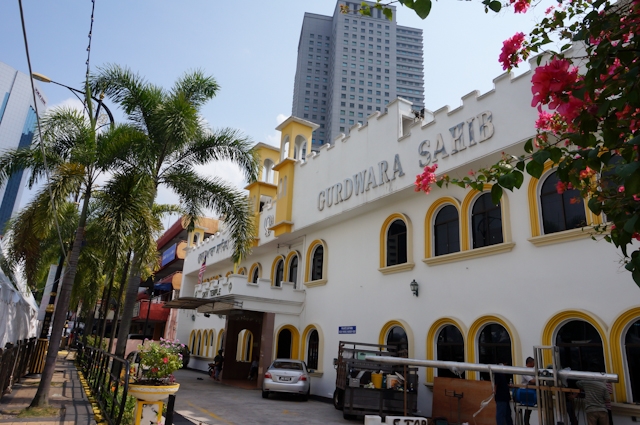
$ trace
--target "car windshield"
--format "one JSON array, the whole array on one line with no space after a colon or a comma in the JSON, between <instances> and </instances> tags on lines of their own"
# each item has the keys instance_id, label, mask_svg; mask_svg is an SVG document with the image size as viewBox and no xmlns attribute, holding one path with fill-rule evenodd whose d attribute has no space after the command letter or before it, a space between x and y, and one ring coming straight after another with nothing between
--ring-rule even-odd
<instances>
[{"instance_id":1,"label":"car windshield","mask_svg":"<svg viewBox=\"0 0 640 425\"><path fill-rule=\"evenodd\" d=\"M301 370L303 370L302 365L301 363L295 362L274 362L271 368L278 369Z\"/></svg>"}]
</instances>

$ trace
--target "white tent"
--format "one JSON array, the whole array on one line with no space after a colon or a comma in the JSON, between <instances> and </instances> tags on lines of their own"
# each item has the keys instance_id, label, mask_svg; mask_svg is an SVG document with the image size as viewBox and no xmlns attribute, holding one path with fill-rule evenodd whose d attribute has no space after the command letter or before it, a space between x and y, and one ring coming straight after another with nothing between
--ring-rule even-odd
<instances>
[{"instance_id":1,"label":"white tent","mask_svg":"<svg viewBox=\"0 0 640 425\"><path fill-rule=\"evenodd\" d=\"M19 340L36 336L37 320L37 306L31 293L25 295L16 289L4 273L0 270L0 321L3 325L0 328L0 348L4 347L7 342L14 343Z\"/></svg>"}]
</instances>

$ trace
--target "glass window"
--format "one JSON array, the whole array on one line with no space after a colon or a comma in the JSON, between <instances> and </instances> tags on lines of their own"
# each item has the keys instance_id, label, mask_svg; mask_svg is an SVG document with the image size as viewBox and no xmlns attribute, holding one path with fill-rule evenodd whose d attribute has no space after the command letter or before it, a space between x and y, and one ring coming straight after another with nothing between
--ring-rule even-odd
<instances>
[{"instance_id":1,"label":"glass window","mask_svg":"<svg viewBox=\"0 0 640 425\"><path fill-rule=\"evenodd\" d=\"M322 245L318 245L313 252L312 256L311 273L311 281L320 280L323 278L323 268L324 254Z\"/></svg>"},{"instance_id":2,"label":"glass window","mask_svg":"<svg viewBox=\"0 0 640 425\"><path fill-rule=\"evenodd\" d=\"M259 275L259 273L260 271L258 266L255 266L253 271L252 276L251 282L254 283L258 283Z\"/></svg>"},{"instance_id":3,"label":"glass window","mask_svg":"<svg viewBox=\"0 0 640 425\"><path fill-rule=\"evenodd\" d=\"M583 198L581 196L579 191L575 189L566 190L561 194L559 194L556 187L559 181L556 172L552 172L545 180L541 188L540 199L544 235L567 230L582 227L586 225L586 218Z\"/></svg>"},{"instance_id":4,"label":"glass window","mask_svg":"<svg viewBox=\"0 0 640 425\"><path fill-rule=\"evenodd\" d=\"M434 224L434 236L435 256L443 255L460 251L459 222L459 216L458 211L454 205L447 205L440 210L436 216Z\"/></svg>"},{"instance_id":5,"label":"glass window","mask_svg":"<svg viewBox=\"0 0 640 425\"><path fill-rule=\"evenodd\" d=\"M449 361L464 362L464 342L462 334L456 326L452 325L447 325L440 330L437 339L437 360L444 361ZM464 378L464 372L460 376L447 369L443 369L437 368L437 376L442 377L457 378L459 377Z\"/></svg>"},{"instance_id":6,"label":"glass window","mask_svg":"<svg viewBox=\"0 0 640 425\"><path fill-rule=\"evenodd\" d=\"M387 261L386 265L389 266L406 263L407 261L407 230L405 222L398 219L391 223L387 232L386 251L387 257Z\"/></svg>"},{"instance_id":7,"label":"glass window","mask_svg":"<svg viewBox=\"0 0 640 425\"><path fill-rule=\"evenodd\" d=\"M509 333L502 325L493 323L484 327L478 338L478 357L479 363L488 364L497 364L501 363L505 364L512 365L511 344L511 339ZM490 380L489 373L482 372L480 375L482 380Z\"/></svg>"},{"instance_id":8,"label":"glass window","mask_svg":"<svg viewBox=\"0 0 640 425\"><path fill-rule=\"evenodd\" d=\"M289 281L293 283L295 288L297 287L298 269L298 257L299 256L295 255L291 258L289 265L288 274L289 278L288 276Z\"/></svg>"},{"instance_id":9,"label":"glass window","mask_svg":"<svg viewBox=\"0 0 640 425\"><path fill-rule=\"evenodd\" d=\"M319 336L318 331L314 329L309 334L307 348L307 368L317 370L318 368L319 346Z\"/></svg>"},{"instance_id":10,"label":"glass window","mask_svg":"<svg viewBox=\"0 0 640 425\"><path fill-rule=\"evenodd\" d=\"M640 401L640 320L636 320L628 329L625 338L625 350L630 384L632 396L632 400L626 400L637 403Z\"/></svg>"},{"instance_id":11,"label":"glass window","mask_svg":"<svg viewBox=\"0 0 640 425\"><path fill-rule=\"evenodd\" d=\"M393 345L397 347L398 357L408 358L408 340L407 335L405 331L402 327L398 326L393 326L389 331L387 335L386 341L386 345Z\"/></svg>"},{"instance_id":12,"label":"glass window","mask_svg":"<svg viewBox=\"0 0 640 425\"><path fill-rule=\"evenodd\" d=\"M556 336L556 344L559 348L560 354L560 362L562 367L569 367L573 370L600 372L605 372L605 366L603 346L601 338L594 326L587 322L582 320L573 320L566 323L560 327Z\"/></svg>"},{"instance_id":13,"label":"glass window","mask_svg":"<svg viewBox=\"0 0 640 425\"><path fill-rule=\"evenodd\" d=\"M280 259L277 263L275 268L274 279L273 285L279 287L281 286L281 282L283 281L284 277L284 260Z\"/></svg>"},{"instance_id":14,"label":"glass window","mask_svg":"<svg viewBox=\"0 0 640 425\"><path fill-rule=\"evenodd\" d=\"M472 224L473 248L478 248L497 244L503 242L501 211L501 204L493 205L490 192L480 196L476 201L472 210Z\"/></svg>"}]
</instances>

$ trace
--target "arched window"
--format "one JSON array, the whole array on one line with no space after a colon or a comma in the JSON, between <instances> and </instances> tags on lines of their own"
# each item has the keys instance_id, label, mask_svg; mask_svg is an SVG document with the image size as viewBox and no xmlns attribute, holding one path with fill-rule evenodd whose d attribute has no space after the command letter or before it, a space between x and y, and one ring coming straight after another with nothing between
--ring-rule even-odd
<instances>
[{"instance_id":1,"label":"arched window","mask_svg":"<svg viewBox=\"0 0 640 425\"><path fill-rule=\"evenodd\" d=\"M319 280L323 279L324 252L323 245L317 245L314 250L312 255L311 268L311 281Z\"/></svg>"},{"instance_id":2,"label":"arched window","mask_svg":"<svg viewBox=\"0 0 640 425\"><path fill-rule=\"evenodd\" d=\"M238 274L241 275L246 275L247 271L245 267L241 267L238 271Z\"/></svg>"},{"instance_id":3,"label":"arched window","mask_svg":"<svg viewBox=\"0 0 640 425\"><path fill-rule=\"evenodd\" d=\"M210 330L209 341L208 353L208 357L214 358L215 354L215 346L214 348L215 340L215 332L214 330Z\"/></svg>"},{"instance_id":4,"label":"arched window","mask_svg":"<svg viewBox=\"0 0 640 425\"><path fill-rule=\"evenodd\" d=\"M437 213L434 224L434 235L435 255L437 256L461 251L460 250L459 215L456 207L452 205L446 205Z\"/></svg>"},{"instance_id":5,"label":"arched window","mask_svg":"<svg viewBox=\"0 0 640 425\"><path fill-rule=\"evenodd\" d=\"M191 331L189 339L189 349L190 353L194 353L195 355L196 339L196 331L194 330L192 331Z\"/></svg>"},{"instance_id":6,"label":"arched window","mask_svg":"<svg viewBox=\"0 0 640 425\"><path fill-rule=\"evenodd\" d=\"M276 358L283 359L287 359L291 358L292 354L292 334L290 330L285 328L280 331L278 335L277 344L277 351Z\"/></svg>"},{"instance_id":7,"label":"arched window","mask_svg":"<svg viewBox=\"0 0 640 425\"><path fill-rule=\"evenodd\" d=\"M386 266L391 266L399 264L403 264L407 262L407 227L403 220L398 219L392 222L387 231L386 252Z\"/></svg>"},{"instance_id":8,"label":"arched window","mask_svg":"<svg viewBox=\"0 0 640 425\"><path fill-rule=\"evenodd\" d=\"M197 245L197 244L199 240L199 234L197 233L196 232L193 236L193 244L196 245Z\"/></svg>"},{"instance_id":9,"label":"arched window","mask_svg":"<svg viewBox=\"0 0 640 425\"><path fill-rule=\"evenodd\" d=\"M277 287L281 287L281 283L284 279L284 260L283 258L279 258L276 263L274 270L273 276L273 280L272 285Z\"/></svg>"},{"instance_id":10,"label":"arched window","mask_svg":"<svg viewBox=\"0 0 640 425\"><path fill-rule=\"evenodd\" d=\"M224 330L220 330L218 337L218 346L215 354L217 354L217 351L222 350L224 350L225 331Z\"/></svg>"},{"instance_id":11,"label":"arched window","mask_svg":"<svg viewBox=\"0 0 640 425\"><path fill-rule=\"evenodd\" d=\"M399 326L393 326L389 331L386 338L386 345L393 345L397 347L398 357L408 358L408 350L409 350L407 334L403 328Z\"/></svg>"},{"instance_id":12,"label":"arched window","mask_svg":"<svg viewBox=\"0 0 640 425\"><path fill-rule=\"evenodd\" d=\"M473 248L478 248L498 244L503 242L501 209L501 204L495 205L492 202L490 193L485 193L479 197L474 204L472 211L472 226Z\"/></svg>"},{"instance_id":13,"label":"arched window","mask_svg":"<svg viewBox=\"0 0 640 425\"><path fill-rule=\"evenodd\" d=\"M299 261L298 259L298 255L294 255L290 258L288 268L288 281L293 283L294 284L294 288L297 288L298 274L298 265Z\"/></svg>"},{"instance_id":14,"label":"arched window","mask_svg":"<svg viewBox=\"0 0 640 425\"><path fill-rule=\"evenodd\" d=\"M253 336L252 332L246 329L242 329L238 334L236 352L236 361L243 362L250 362L252 357L253 340Z\"/></svg>"},{"instance_id":15,"label":"arched window","mask_svg":"<svg viewBox=\"0 0 640 425\"><path fill-rule=\"evenodd\" d=\"M193 351L194 355L201 355L202 345L202 335L201 331L197 331L196 338L195 350Z\"/></svg>"},{"instance_id":16,"label":"arched window","mask_svg":"<svg viewBox=\"0 0 640 425\"><path fill-rule=\"evenodd\" d=\"M203 333L203 342L200 354L202 356L207 356L208 354L209 340L209 332L205 330Z\"/></svg>"},{"instance_id":17,"label":"arched window","mask_svg":"<svg viewBox=\"0 0 640 425\"><path fill-rule=\"evenodd\" d=\"M250 282L253 283L258 283L258 279L260 278L261 272L261 267L259 263L254 263L251 267L249 276L250 278Z\"/></svg>"},{"instance_id":18,"label":"arched window","mask_svg":"<svg viewBox=\"0 0 640 425\"><path fill-rule=\"evenodd\" d=\"M437 360L444 361L464 362L464 342L462 334L456 326L452 325L447 325L442 328L439 333L437 339ZM464 372L459 376L448 369L440 369L439 367L437 376L455 378L460 377L464 378Z\"/></svg>"},{"instance_id":19,"label":"arched window","mask_svg":"<svg viewBox=\"0 0 640 425\"><path fill-rule=\"evenodd\" d=\"M498 364L500 363L512 365L512 359L511 338L506 328L499 324L493 323L485 326L480 333L478 339L478 359L479 363L488 364ZM482 380L490 380L490 373L481 372L480 376Z\"/></svg>"},{"instance_id":20,"label":"arched window","mask_svg":"<svg viewBox=\"0 0 640 425\"><path fill-rule=\"evenodd\" d=\"M627 363L629 380L631 391L632 399L627 401L636 402L636 403L640 402L640 319L632 323L626 333L624 345Z\"/></svg>"},{"instance_id":21,"label":"arched window","mask_svg":"<svg viewBox=\"0 0 640 425\"><path fill-rule=\"evenodd\" d=\"M559 180L556 172L554 172L547 177L542 185L540 195L540 200L544 233L549 234L566 230L582 227L586 225L586 216L583 198L581 196L579 191L575 189L566 190L561 194L559 194L556 187Z\"/></svg>"},{"instance_id":22,"label":"arched window","mask_svg":"<svg viewBox=\"0 0 640 425\"><path fill-rule=\"evenodd\" d=\"M264 182L273 184L273 181L274 177L273 168L274 164L272 160L268 159L267 158L264 162L263 167L263 180Z\"/></svg>"},{"instance_id":23,"label":"arched window","mask_svg":"<svg viewBox=\"0 0 640 425\"><path fill-rule=\"evenodd\" d=\"M601 372L605 372L605 360L604 356L603 343L600 335L594 326L583 320L573 320L566 323L559 328L556 337L556 344L559 348L560 354L560 363L563 368L569 367L573 370Z\"/></svg>"},{"instance_id":24,"label":"arched window","mask_svg":"<svg viewBox=\"0 0 640 425\"><path fill-rule=\"evenodd\" d=\"M282 145L281 159L284 159L289 157L289 148L290 144L289 140L289 136L287 135L284 140L283 144Z\"/></svg>"},{"instance_id":25,"label":"arched window","mask_svg":"<svg viewBox=\"0 0 640 425\"><path fill-rule=\"evenodd\" d=\"M309 333L308 340L306 358L307 367L314 370L318 370L319 347L319 336L318 331L314 329Z\"/></svg>"},{"instance_id":26,"label":"arched window","mask_svg":"<svg viewBox=\"0 0 640 425\"><path fill-rule=\"evenodd\" d=\"M298 135L295 140L294 155L296 160L297 159L303 161L305 161L306 157L306 153L307 141L302 136Z\"/></svg>"}]
</instances>

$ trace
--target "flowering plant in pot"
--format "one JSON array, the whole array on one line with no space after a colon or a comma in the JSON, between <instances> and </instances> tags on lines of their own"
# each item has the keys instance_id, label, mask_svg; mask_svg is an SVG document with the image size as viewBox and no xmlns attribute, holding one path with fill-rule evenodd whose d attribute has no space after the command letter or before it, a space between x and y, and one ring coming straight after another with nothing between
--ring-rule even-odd
<instances>
[{"instance_id":1,"label":"flowering plant in pot","mask_svg":"<svg viewBox=\"0 0 640 425\"><path fill-rule=\"evenodd\" d=\"M145 340L144 344L138 346L139 354L139 366L133 370L134 381L139 384L150 385L164 385L176 383L173 372L182 367L182 356L181 352L184 346L177 340L174 341L161 338L160 342L157 343Z\"/></svg>"}]
</instances>

